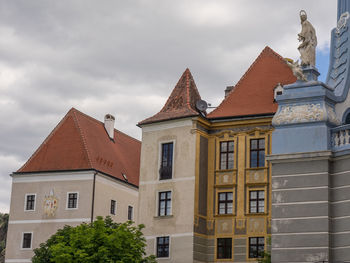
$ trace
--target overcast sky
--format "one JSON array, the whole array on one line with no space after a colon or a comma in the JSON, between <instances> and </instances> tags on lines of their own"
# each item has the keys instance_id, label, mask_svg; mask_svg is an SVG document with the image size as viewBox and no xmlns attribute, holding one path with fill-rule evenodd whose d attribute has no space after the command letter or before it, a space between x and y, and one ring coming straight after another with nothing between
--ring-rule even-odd
<instances>
[{"instance_id":1,"label":"overcast sky","mask_svg":"<svg viewBox=\"0 0 350 263\"><path fill-rule=\"evenodd\" d=\"M299 57L297 35L300 31L299 10L306 9L309 21L316 27L318 39L318 66L324 79L328 65L330 31L336 24L336 1L324 0L250 0L211 1L199 0L144 0L136 1L106 0L102 1L74 0L49 1L45 0L12 0L0 2L0 181L0 212L7 212L9 208L11 188L10 173L20 168L70 108L74 107L100 120L108 113L116 115L116 128L140 139L141 131L135 124L159 111L186 67L190 68L202 98L216 106L222 100L226 86L235 84L266 45L284 57L295 59Z\"/></svg>"}]
</instances>

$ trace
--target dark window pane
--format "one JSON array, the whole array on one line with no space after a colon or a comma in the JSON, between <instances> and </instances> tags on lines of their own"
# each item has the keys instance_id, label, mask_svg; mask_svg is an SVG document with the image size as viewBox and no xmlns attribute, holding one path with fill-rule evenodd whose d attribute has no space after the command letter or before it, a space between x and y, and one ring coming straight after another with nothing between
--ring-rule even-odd
<instances>
[{"instance_id":1,"label":"dark window pane","mask_svg":"<svg viewBox=\"0 0 350 263\"><path fill-rule=\"evenodd\" d=\"M260 139L258 140L259 142L259 149L265 149L265 139Z\"/></svg>"},{"instance_id":2,"label":"dark window pane","mask_svg":"<svg viewBox=\"0 0 350 263\"><path fill-rule=\"evenodd\" d=\"M32 234L30 233L24 233L23 236L22 248L31 248L31 244Z\"/></svg>"},{"instance_id":3,"label":"dark window pane","mask_svg":"<svg viewBox=\"0 0 350 263\"><path fill-rule=\"evenodd\" d=\"M128 220L133 220L133 207L132 206L128 206Z\"/></svg>"},{"instance_id":4,"label":"dark window pane","mask_svg":"<svg viewBox=\"0 0 350 263\"><path fill-rule=\"evenodd\" d=\"M257 149L257 146L258 144L256 139L252 139L251 142L251 149Z\"/></svg>"},{"instance_id":5,"label":"dark window pane","mask_svg":"<svg viewBox=\"0 0 350 263\"><path fill-rule=\"evenodd\" d=\"M232 238L218 238L217 241L217 258L220 259L231 259L232 257Z\"/></svg>"},{"instance_id":6,"label":"dark window pane","mask_svg":"<svg viewBox=\"0 0 350 263\"><path fill-rule=\"evenodd\" d=\"M263 151L259 151L259 167L264 167L265 165L265 152Z\"/></svg>"},{"instance_id":7,"label":"dark window pane","mask_svg":"<svg viewBox=\"0 0 350 263\"><path fill-rule=\"evenodd\" d=\"M252 258L258 258L263 256L262 253L264 250L264 237L252 237L250 238L249 239L249 257Z\"/></svg>"},{"instance_id":8,"label":"dark window pane","mask_svg":"<svg viewBox=\"0 0 350 263\"><path fill-rule=\"evenodd\" d=\"M221 214L232 214L233 212L233 193L231 192L224 192L218 194L218 213Z\"/></svg>"},{"instance_id":9,"label":"dark window pane","mask_svg":"<svg viewBox=\"0 0 350 263\"><path fill-rule=\"evenodd\" d=\"M220 142L220 169L233 169L234 167L234 142L232 141L226 141L224 142Z\"/></svg>"},{"instance_id":10,"label":"dark window pane","mask_svg":"<svg viewBox=\"0 0 350 263\"><path fill-rule=\"evenodd\" d=\"M111 204L110 211L111 214L115 215L116 211L116 201L115 200L111 200Z\"/></svg>"},{"instance_id":11,"label":"dark window pane","mask_svg":"<svg viewBox=\"0 0 350 263\"><path fill-rule=\"evenodd\" d=\"M78 194L76 193L69 193L68 196L68 208L77 208L77 200Z\"/></svg>"},{"instance_id":12,"label":"dark window pane","mask_svg":"<svg viewBox=\"0 0 350 263\"><path fill-rule=\"evenodd\" d=\"M34 210L35 204L35 195L27 195L26 198L27 198L26 203L26 210Z\"/></svg>"},{"instance_id":13,"label":"dark window pane","mask_svg":"<svg viewBox=\"0 0 350 263\"><path fill-rule=\"evenodd\" d=\"M173 143L165 143L163 144L162 145L162 152L161 156L162 156L160 171L160 180L169 179L173 178L172 177L172 170L173 150Z\"/></svg>"},{"instance_id":14,"label":"dark window pane","mask_svg":"<svg viewBox=\"0 0 350 263\"><path fill-rule=\"evenodd\" d=\"M228 151L231 152L235 151L234 150L234 142L233 141L229 141Z\"/></svg>"},{"instance_id":15,"label":"dark window pane","mask_svg":"<svg viewBox=\"0 0 350 263\"><path fill-rule=\"evenodd\" d=\"M257 154L257 152L255 151L253 152L251 152L250 155L250 165L251 163L250 167L253 168L257 167L257 157L258 159Z\"/></svg>"},{"instance_id":16,"label":"dark window pane","mask_svg":"<svg viewBox=\"0 0 350 263\"><path fill-rule=\"evenodd\" d=\"M170 215L171 211L171 191L168 191L164 192L159 192L158 209L158 216L163 216Z\"/></svg>"},{"instance_id":17,"label":"dark window pane","mask_svg":"<svg viewBox=\"0 0 350 263\"><path fill-rule=\"evenodd\" d=\"M157 237L157 257L169 257L169 237Z\"/></svg>"}]
</instances>

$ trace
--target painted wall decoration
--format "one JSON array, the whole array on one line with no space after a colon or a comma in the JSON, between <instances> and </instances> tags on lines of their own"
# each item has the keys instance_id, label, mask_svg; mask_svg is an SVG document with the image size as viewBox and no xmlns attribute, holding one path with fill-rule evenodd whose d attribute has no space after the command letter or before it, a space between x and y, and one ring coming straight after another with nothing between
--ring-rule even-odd
<instances>
[{"instance_id":1,"label":"painted wall decoration","mask_svg":"<svg viewBox=\"0 0 350 263\"><path fill-rule=\"evenodd\" d=\"M58 207L58 200L54 193L53 189L51 189L49 195L46 195L44 199L44 203L43 205L44 209L44 213L48 216L54 216Z\"/></svg>"}]
</instances>

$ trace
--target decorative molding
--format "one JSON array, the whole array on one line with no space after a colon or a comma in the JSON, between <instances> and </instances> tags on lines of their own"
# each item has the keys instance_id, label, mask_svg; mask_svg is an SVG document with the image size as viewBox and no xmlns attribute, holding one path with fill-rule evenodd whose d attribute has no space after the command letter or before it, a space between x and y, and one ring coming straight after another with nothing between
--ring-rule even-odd
<instances>
[{"instance_id":1,"label":"decorative molding","mask_svg":"<svg viewBox=\"0 0 350 263\"><path fill-rule=\"evenodd\" d=\"M75 218L71 219L52 219L34 220L11 220L10 219L9 224L31 224L50 223L64 223L83 222L91 222L91 218Z\"/></svg>"},{"instance_id":2,"label":"decorative molding","mask_svg":"<svg viewBox=\"0 0 350 263\"><path fill-rule=\"evenodd\" d=\"M274 117L272 121L273 124L276 125L290 124L321 121L325 120L325 111L321 105L321 103L309 103L311 104L297 105L285 105L281 106L279 111Z\"/></svg>"}]
</instances>

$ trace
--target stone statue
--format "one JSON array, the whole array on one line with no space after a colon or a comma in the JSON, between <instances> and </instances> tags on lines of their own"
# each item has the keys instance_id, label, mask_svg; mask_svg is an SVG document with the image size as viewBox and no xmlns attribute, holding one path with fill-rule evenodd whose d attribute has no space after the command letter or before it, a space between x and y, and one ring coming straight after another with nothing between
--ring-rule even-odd
<instances>
[{"instance_id":1,"label":"stone statue","mask_svg":"<svg viewBox=\"0 0 350 263\"><path fill-rule=\"evenodd\" d=\"M304 74L303 73L301 66L298 63L298 61L295 62L287 60L286 58L285 60L287 64L291 69L293 73L293 74L298 80L307 81L307 80Z\"/></svg>"},{"instance_id":2,"label":"stone statue","mask_svg":"<svg viewBox=\"0 0 350 263\"><path fill-rule=\"evenodd\" d=\"M298 35L298 40L303 43L301 43L298 48L299 51L301 55L301 66L305 67L306 66L315 66L315 60L316 54L315 56L316 51L317 39L315 30L311 23L307 20L307 16L306 11L302 10L300 12L300 16L302 29L300 33Z\"/></svg>"}]
</instances>

